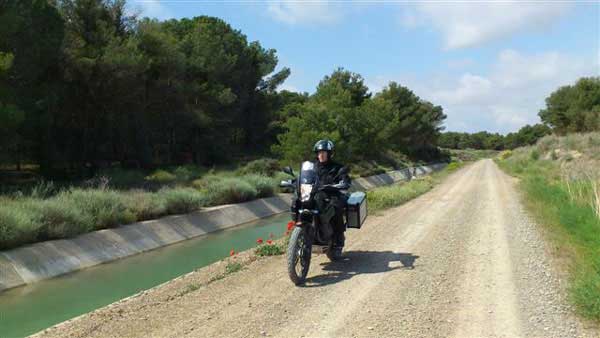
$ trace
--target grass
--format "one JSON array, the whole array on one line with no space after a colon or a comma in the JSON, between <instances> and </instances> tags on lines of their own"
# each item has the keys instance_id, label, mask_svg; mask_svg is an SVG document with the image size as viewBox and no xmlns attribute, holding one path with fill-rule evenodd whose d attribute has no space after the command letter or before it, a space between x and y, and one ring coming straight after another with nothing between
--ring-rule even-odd
<instances>
[{"instance_id":1,"label":"grass","mask_svg":"<svg viewBox=\"0 0 600 338\"><path fill-rule=\"evenodd\" d=\"M600 197L597 190L600 184L598 154L600 150L600 133L569 135L565 137L548 136L539 140L534 146L515 149L512 154L504 155L496 161L506 172L520 178L520 187L524 193L525 203L527 207L545 229L559 257L567 262L570 278L569 290L571 299L582 316L600 322L600 215L598 208Z\"/></svg>"},{"instance_id":2,"label":"grass","mask_svg":"<svg viewBox=\"0 0 600 338\"><path fill-rule=\"evenodd\" d=\"M375 212L400 205L432 189L438 183L449 174L457 170L463 166L465 162L452 162L441 171L431 175L405 182L401 182L388 186L376 188L367 192L367 203L369 212Z\"/></svg>"},{"instance_id":3,"label":"grass","mask_svg":"<svg viewBox=\"0 0 600 338\"><path fill-rule=\"evenodd\" d=\"M272 159L263 159L250 162L236 170L217 171L195 166L182 166L165 168L148 173L138 170L108 169L101 171L92 180L70 185L42 181L35 185L0 196L0 250L10 249L27 244L52 239L70 238L87 232L160 217L168 215L186 213L208 206L243 202L274 195L279 189L277 183L290 177L279 172L277 161ZM375 193L369 193L371 208L382 208L396 205L430 189L433 183L425 179L406 184L399 190L392 188Z\"/></svg>"},{"instance_id":4,"label":"grass","mask_svg":"<svg viewBox=\"0 0 600 338\"><path fill-rule=\"evenodd\" d=\"M69 238L87 232L160 217L168 215L186 213L208 206L243 202L259 198L273 196L278 190L278 182L282 176L269 177L254 172L237 177L235 172L208 173L203 178L197 178L207 170L186 166L163 170L159 170L144 178L139 171L114 170L103 172L112 176L97 176L82 186L58 187L51 182L42 181L25 192L20 191L0 197L0 250L8 249L31 243L52 239ZM154 191L140 188L124 190L121 187L137 185L142 187L149 182L160 188ZM260 171L261 165L254 164L244 172ZM112 184L114 178L117 183Z\"/></svg>"},{"instance_id":5,"label":"grass","mask_svg":"<svg viewBox=\"0 0 600 338\"><path fill-rule=\"evenodd\" d=\"M257 256L269 256L280 255L284 253L285 253L285 249L287 246L286 244L284 247L284 243L278 243L274 242L270 244L263 244L258 246L255 252Z\"/></svg>"}]
</instances>

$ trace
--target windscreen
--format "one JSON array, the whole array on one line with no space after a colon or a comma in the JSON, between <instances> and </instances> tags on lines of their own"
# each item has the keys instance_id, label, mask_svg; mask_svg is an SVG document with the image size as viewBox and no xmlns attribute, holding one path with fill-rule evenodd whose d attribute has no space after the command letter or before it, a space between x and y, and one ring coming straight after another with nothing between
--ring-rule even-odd
<instances>
[{"instance_id":1,"label":"windscreen","mask_svg":"<svg viewBox=\"0 0 600 338\"><path fill-rule=\"evenodd\" d=\"M313 184L315 183L317 178L317 174L315 168L314 163L309 161L306 161L302 163L300 174L300 183L303 184Z\"/></svg>"}]
</instances>

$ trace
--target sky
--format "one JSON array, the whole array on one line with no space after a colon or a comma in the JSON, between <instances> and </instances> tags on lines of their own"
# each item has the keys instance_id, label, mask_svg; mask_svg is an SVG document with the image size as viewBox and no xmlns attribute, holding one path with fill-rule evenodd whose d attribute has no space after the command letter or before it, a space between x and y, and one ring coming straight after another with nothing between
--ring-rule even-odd
<instances>
[{"instance_id":1,"label":"sky","mask_svg":"<svg viewBox=\"0 0 600 338\"><path fill-rule=\"evenodd\" d=\"M539 123L538 111L545 107L545 98L560 86L572 84L582 76L600 76L600 2L548 1L491 2L463 1L269 1L129 0L131 6L143 16L165 19L207 15L221 18L246 35L249 41L259 41L263 47L276 49L279 60L278 69L289 67L292 73L280 89L313 93L321 79L339 67L361 74L373 94L377 93L392 80L409 88L422 98L442 107L447 116L445 130L472 132L484 130L505 134L517 130L526 124Z\"/></svg>"}]
</instances>

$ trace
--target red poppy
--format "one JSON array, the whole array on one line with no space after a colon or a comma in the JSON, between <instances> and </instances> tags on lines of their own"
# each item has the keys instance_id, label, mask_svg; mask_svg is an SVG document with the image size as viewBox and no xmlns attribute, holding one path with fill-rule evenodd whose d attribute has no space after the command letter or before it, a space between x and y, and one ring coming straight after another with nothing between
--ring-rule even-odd
<instances>
[{"instance_id":1,"label":"red poppy","mask_svg":"<svg viewBox=\"0 0 600 338\"><path fill-rule=\"evenodd\" d=\"M267 244L271 245L273 242L270 238L268 241L267 239Z\"/></svg>"},{"instance_id":2,"label":"red poppy","mask_svg":"<svg viewBox=\"0 0 600 338\"><path fill-rule=\"evenodd\" d=\"M263 239L261 238L259 238L256 240L257 244L262 244L263 243Z\"/></svg>"},{"instance_id":3,"label":"red poppy","mask_svg":"<svg viewBox=\"0 0 600 338\"><path fill-rule=\"evenodd\" d=\"M286 236L289 235L290 231L288 229L285 233Z\"/></svg>"},{"instance_id":4,"label":"red poppy","mask_svg":"<svg viewBox=\"0 0 600 338\"><path fill-rule=\"evenodd\" d=\"M230 256L234 256L235 255L235 251L236 250L232 249L230 251Z\"/></svg>"},{"instance_id":5,"label":"red poppy","mask_svg":"<svg viewBox=\"0 0 600 338\"><path fill-rule=\"evenodd\" d=\"M295 222L291 221L287 223L287 229L288 231L292 230L295 225Z\"/></svg>"},{"instance_id":6,"label":"red poppy","mask_svg":"<svg viewBox=\"0 0 600 338\"><path fill-rule=\"evenodd\" d=\"M270 233L269 236L269 238L273 238L274 237L273 233Z\"/></svg>"}]
</instances>

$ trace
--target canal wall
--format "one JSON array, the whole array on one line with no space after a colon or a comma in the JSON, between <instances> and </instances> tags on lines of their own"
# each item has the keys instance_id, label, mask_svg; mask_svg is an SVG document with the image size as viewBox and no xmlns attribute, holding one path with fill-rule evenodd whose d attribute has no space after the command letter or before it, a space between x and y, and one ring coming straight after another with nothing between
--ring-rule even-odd
<instances>
[{"instance_id":1,"label":"canal wall","mask_svg":"<svg viewBox=\"0 0 600 338\"><path fill-rule=\"evenodd\" d=\"M57 276L140 253L216 231L229 228L287 211L291 200L291 194L280 194L276 196L238 204L225 205L207 208L187 214L163 217L159 219L135 223L115 228L101 230L85 234L69 239L47 241L0 252L0 291ZM446 163L404 169L364 178L354 179L353 190L366 190L423 175L442 169Z\"/></svg>"}]
</instances>

